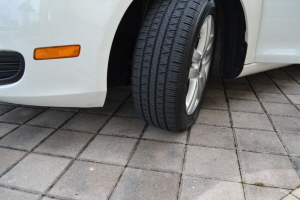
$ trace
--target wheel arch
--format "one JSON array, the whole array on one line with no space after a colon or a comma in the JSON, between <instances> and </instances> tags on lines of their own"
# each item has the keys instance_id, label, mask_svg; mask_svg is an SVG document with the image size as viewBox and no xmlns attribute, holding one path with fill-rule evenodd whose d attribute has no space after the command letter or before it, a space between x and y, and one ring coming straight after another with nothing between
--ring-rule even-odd
<instances>
[{"instance_id":1,"label":"wheel arch","mask_svg":"<svg viewBox=\"0 0 300 200\"><path fill-rule=\"evenodd\" d=\"M135 46L136 41L147 7L149 0L133 0L128 7L121 20L115 33L113 42L111 47L108 65L107 79L107 83L108 87L113 87L125 85L129 85L130 83L132 63L132 56Z\"/></svg>"},{"instance_id":2,"label":"wheel arch","mask_svg":"<svg viewBox=\"0 0 300 200\"><path fill-rule=\"evenodd\" d=\"M246 40L247 32L247 27L245 12L241 0L229 0L225 1L221 0L215 0L218 16L218 27L216 41L215 53L212 65L211 74L214 75L230 79L238 77L243 70L246 57L248 44Z\"/></svg>"},{"instance_id":3,"label":"wheel arch","mask_svg":"<svg viewBox=\"0 0 300 200\"><path fill-rule=\"evenodd\" d=\"M221 0L215 0L218 14L218 22L221 26L218 25L217 40L218 45L216 47L215 54L212 65L211 74L225 78L235 78L239 76L243 69L247 51L247 31L246 14L244 9L243 0L229 0L225 1ZM111 87L126 85L130 85L131 71L132 68L131 63L136 40L144 16L148 5L153 0L133 0L129 5L121 20L115 33L109 56L107 78L107 84L108 88ZM235 9L235 13L231 11Z\"/></svg>"}]
</instances>

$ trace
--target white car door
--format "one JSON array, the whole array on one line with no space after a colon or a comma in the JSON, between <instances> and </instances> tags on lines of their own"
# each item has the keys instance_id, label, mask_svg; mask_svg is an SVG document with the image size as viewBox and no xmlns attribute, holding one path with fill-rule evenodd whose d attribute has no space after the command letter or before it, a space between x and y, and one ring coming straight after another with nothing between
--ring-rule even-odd
<instances>
[{"instance_id":1,"label":"white car door","mask_svg":"<svg viewBox=\"0 0 300 200\"><path fill-rule=\"evenodd\" d=\"M256 53L255 60L256 63L300 63L300 0L264 0L262 6L261 22L258 36Z\"/></svg>"}]
</instances>

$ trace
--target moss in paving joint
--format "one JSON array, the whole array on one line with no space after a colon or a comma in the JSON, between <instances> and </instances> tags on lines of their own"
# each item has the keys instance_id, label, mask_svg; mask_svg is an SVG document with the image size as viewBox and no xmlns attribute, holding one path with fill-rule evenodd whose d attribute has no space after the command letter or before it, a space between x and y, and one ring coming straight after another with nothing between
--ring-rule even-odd
<instances>
[{"instance_id":1,"label":"moss in paving joint","mask_svg":"<svg viewBox=\"0 0 300 200\"><path fill-rule=\"evenodd\" d=\"M254 184L257 186L262 187L266 187L263 183L259 182Z\"/></svg>"},{"instance_id":2,"label":"moss in paving joint","mask_svg":"<svg viewBox=\"0 0 300 200\"><path fill-rule=\"evenodd\" d=\"M246 181L242 180L241 182L242 184L246 184Z\"/></svg>"},{"instance_id":3,"label":"moss in paving joint","mask_svg":"<svg viewBox=\"0 0 300 200\"><path fill-rule=\"evenodd\" d=\"M300 158L300 155L298 155L298 158Z\"/></svg>"}]
</instances>

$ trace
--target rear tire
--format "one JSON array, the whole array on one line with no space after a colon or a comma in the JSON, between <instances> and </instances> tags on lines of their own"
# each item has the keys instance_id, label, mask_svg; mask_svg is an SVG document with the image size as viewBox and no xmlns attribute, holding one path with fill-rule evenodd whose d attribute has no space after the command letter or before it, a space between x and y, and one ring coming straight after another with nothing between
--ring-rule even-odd
<instances>
[{"instance_id":1,"label":"rear tire","mask_svg":"<svg viewBox=\"0 0 300 200\"><path fill-rule=\"evenodd\" d=\"M136 110L139 116L148 123L157 127L168 130L178 132L184 131L192 126L197 119L204 94L213 53L215 29L214 23L216 20L215 5L213 0L154 0L145 18L138 38L134 55L132 80L133 98ZM206 33L206 37L204 46L202 45L203 41L203 27L209 27L213 29ZM203 47L202 52L199 46ZM203 64L205 60L205 67Z\"/></svg>"}]
</instances>

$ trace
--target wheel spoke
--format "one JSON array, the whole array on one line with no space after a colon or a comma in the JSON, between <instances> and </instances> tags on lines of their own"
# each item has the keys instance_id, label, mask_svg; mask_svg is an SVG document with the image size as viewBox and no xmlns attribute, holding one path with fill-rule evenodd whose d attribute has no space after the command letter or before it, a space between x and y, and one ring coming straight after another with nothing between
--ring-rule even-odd
<instances>
[{"instance_id":1,"label":"wheel spoke","mask_svg":"<svg viewBox=\"0 0 300 200\"><path fill-rule=\"evenodd\" d=\"M211 60L213 53L214 34L215 30L213 16L209 15L204 22L201 29L199 36L199 40L198 44L194 50L191 67L190 67L188 79L189 79L189 85L186 98L186 111L189 116L195 111L199 104L202 97L205 86L207 81Z\"/></svg>"},{"instance_id":2,"label":"wheel spoke","mask_svg":"<svg viewBox=\"0 0 300 200\"><path fill-rule=\"evenodd\" d=\"M200 64L202 58L202 54L196 49L197 50L194 50L192 61L192 63Z\"/></svg>"},{"instance_id":3,"label":"wheel spoke","mask_svg":"<svg viewBox=\"0 0 300 200\"><path fill-rule=\"evenodd\" d=\"M189 79L193 78L197 78L199 75L199 68L193 67L191 67L190 70L189 75Z\"/></svg>"},{"instance_id":4,"label":"wheel spoke","mask_svg":"<svg viewBox=\"0 0 300 200\"><path fill-rule=\"evenodd\" d=\"M206 20L207 20L207 30L206 39L206 43L205 52L208 48L209 42L210 41L211 31L211 25L212 21L211 23L212 17L210 16L208 16Z\"/></svg>"},{"instance_id":5,"label":"wheel spoke","mask_svg":"<svg viewBox=\"0 0 300 200\"><path fill-rule=\"evenodd\" d=\"M213 49L214 33L214 22L211 16L210 17L209 21L210 27L210 31L208 39L208 45L205 52L203 56L202 63L202 65L206 67L209 63L210 65L211 57L212 59Z\"/></svg>"},{"instance_id":6,"label":"wheel spoke","mask_svg":"<svg viewBox=\"0 0 300 200\"><path fill-rule=\"evenodd\" d=\"M207 43L208 27L208 20L206 19L201 29L200 33L200 37L198 45L196 49L201 55L203 55L205 51Z\"/></svg>"},{"instance_id":7,"label":"wheel spoke","mask_svg":"<svg viewBox=\"0 0 300 200\"><path fill-rule=\"evenodd\" d=\"M205 66L204 69L206 77L206 80L208 78L208 74L210 66L209 64Z\"/></svg>"},{"instance_id":8,"label":"wheel spoke","mask_svg":"<svg viewBox=\"0 0 300 200\"><path fill-rule=\"evenodd\" d=\"M201 78L201 84L204 85L205 85L207 78L207 72L206 67L203 67L201 70L200 76Z\"/></svg>"},{"instance_id":9,"label":"wheel spoke","mask_svg":"<svg viewBox=\"0 0 300 200\"><path fill-rule=\"evenodd\" d=\"M204 57L203 55L202 66L206 66L210 61L212 57L213 49L212 44L211 47L206 51Z\"/></svg>"},{"instance_id":10,"label":"wheel spoke","mask_svg":"<svg viewBox=\"0 0 300 200\"><path fill-rule=\"evenodd\" d=\"M201 80L201 76L199 76L198 79L198 88L197 95L197 99L200 99L201 98L201 94L203 89L203 85Z\"/></svg>"},{"instance_id":11,"label":"wheel spoke","mask_svg":"<svg viewBox=\"0 0 300 200\"><path fill-rule=\"evenodd\" d=\"M197 100L197 95L199 84L198 77L197 79L193 79L193 80L191 83L190 81L189 92L187 95L187 99L186 102L187 112L188 114L192 114L193 110L194 112L194 107Z\"/></svg>"}]
</instances>

